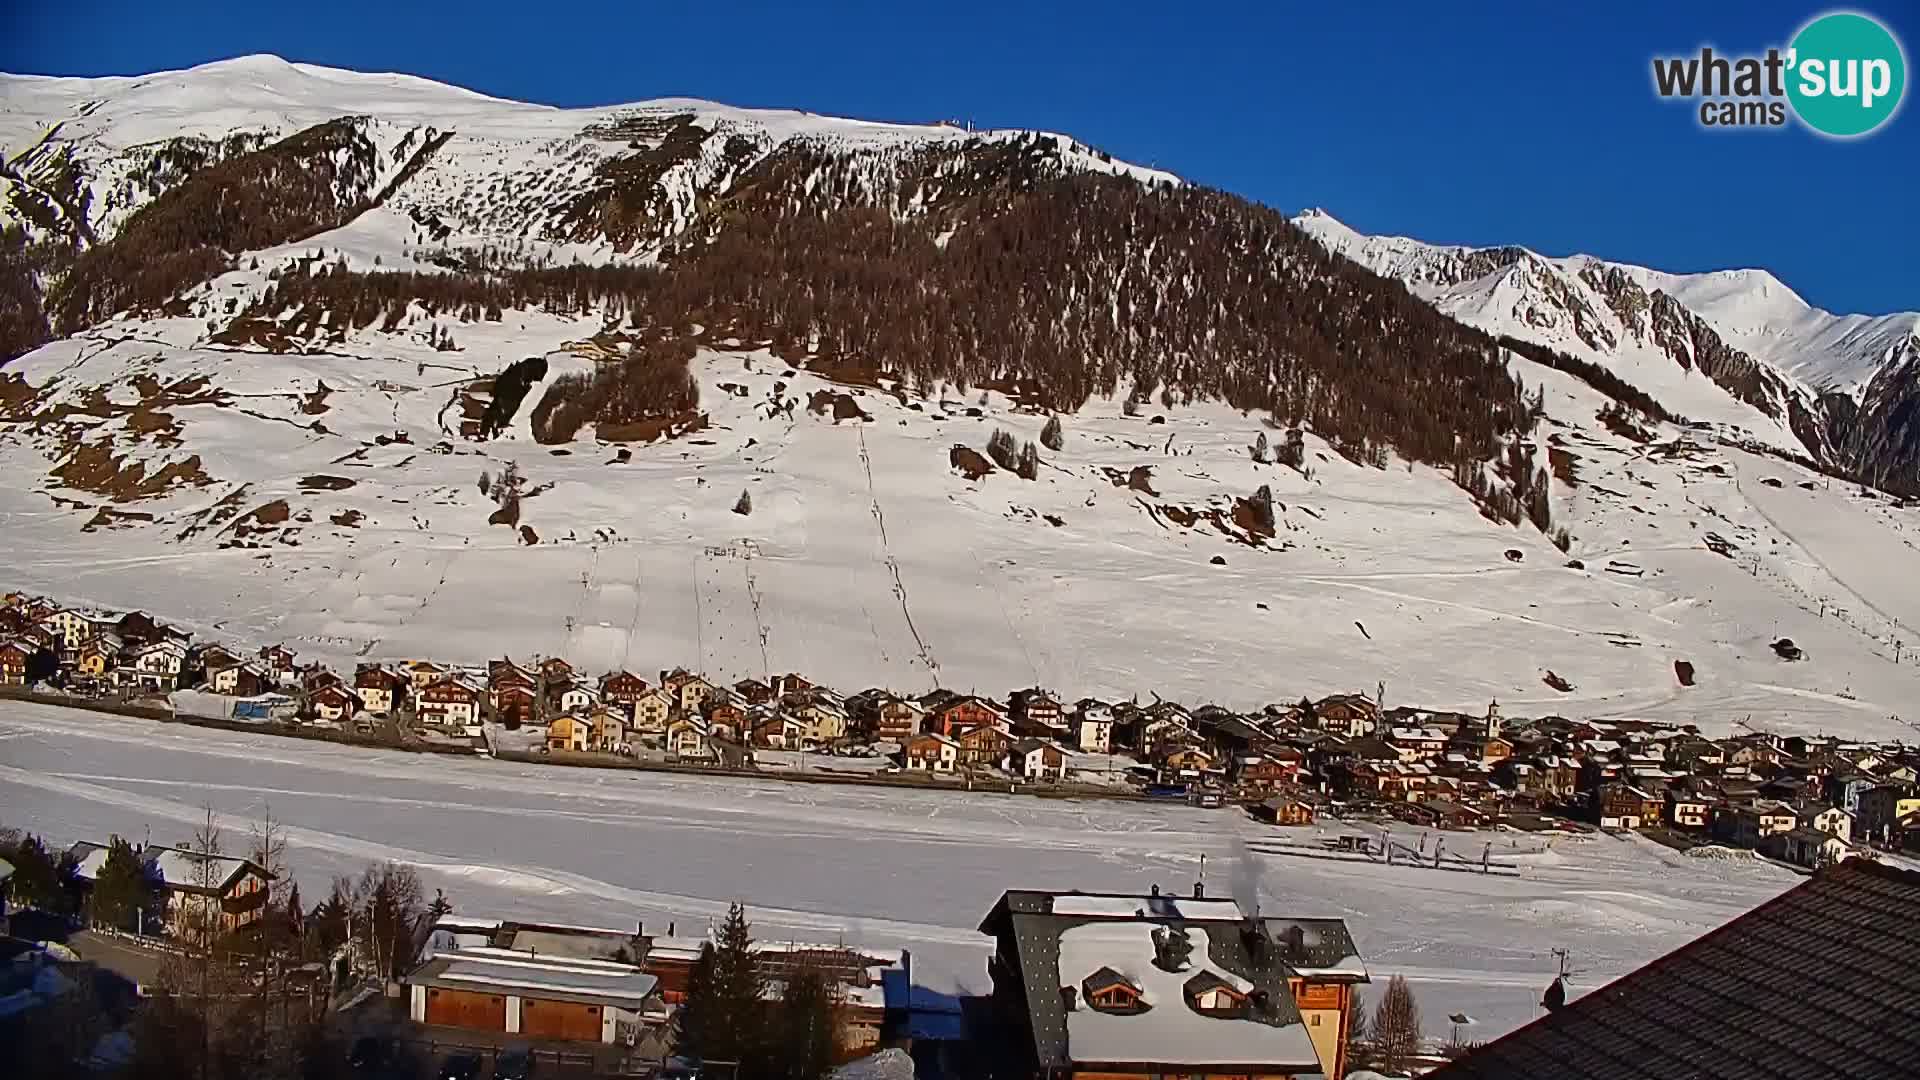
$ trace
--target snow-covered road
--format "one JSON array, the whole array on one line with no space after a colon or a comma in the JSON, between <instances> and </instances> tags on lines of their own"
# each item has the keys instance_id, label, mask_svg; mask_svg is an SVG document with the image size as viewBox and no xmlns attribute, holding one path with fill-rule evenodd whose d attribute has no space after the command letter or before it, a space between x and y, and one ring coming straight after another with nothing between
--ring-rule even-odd
<instances>
[{"instance_id":1,"label":"snow-covered road","mask_svg":"<svg viewBox=\"0 0 1920 1080\"><path fill-rule=\"evenodd\" d=\"M412 862L463 911L609 925L696 928L742 899L763 936L836 937L913 949L918 982L940 990L984 989L987 942L974 928L1003 889L1014 887L1103 890L1188 889L1206 854L1210 887L1223 893L1256 879L1265 910L1345 917L1376 976L1407 973L1432 1016L1463 1010L1479 1018L1481 1038L1529 1020L1558 946L1570 949L1584 991L1703 932L1791 885L1795 876L1765 865L1686 859L1642 841L1561 839L1547 852L1540 837L1449 835L1449 850L1476 853L1484 841L1527 867L1520 877L1492 877L1244 853L1241 837L1275 835L1235 813L1143 804L835 787L559 768L350 748L252 733L216 731L9 702L0 703L0 821L65 842L113 834L180 843L211 805L237 849L264 807L292 826L293 860L306 899L317 902L331 877L384 857Z\"/></svg>"}]
</instances>

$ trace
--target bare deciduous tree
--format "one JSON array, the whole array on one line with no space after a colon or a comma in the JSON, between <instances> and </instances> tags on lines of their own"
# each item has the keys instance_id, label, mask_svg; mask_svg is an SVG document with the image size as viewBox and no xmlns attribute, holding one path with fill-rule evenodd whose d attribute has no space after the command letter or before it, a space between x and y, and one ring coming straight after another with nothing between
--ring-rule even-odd
<instances>
[{"instance_id":1,"label":"bare deciduous tree","mask_svg":"<svg viewBox=\"0 0 1920 1080\"><path fill-rule=\"evenodd\" d=\"M1375 1058L1381 1068L1390 1073L1403 1071L1421 1046L1421 1021L1418 1006L1404 977L1396 975L1389 982L1373 1019L1373 1043Z\"/></svg>"}]
</instances>

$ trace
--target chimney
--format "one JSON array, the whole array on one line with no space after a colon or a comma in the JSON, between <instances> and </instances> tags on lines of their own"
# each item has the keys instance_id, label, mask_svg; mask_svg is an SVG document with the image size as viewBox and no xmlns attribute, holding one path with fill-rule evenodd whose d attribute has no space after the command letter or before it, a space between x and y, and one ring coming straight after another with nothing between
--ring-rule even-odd
<instances>
[{"instance_id":1,"label":"chimney","mask_svg":"<svg viewBox=\"0 0 1920 1080\"><path fill-rule=\"evenodd\" d=\"M1196 881L1193 887L1193 897L1196 899L1202 899L1205 897L1204 886L1204 882Z\"/></svg>"},{"instance_id":2,"label":"chimney","mask_svg":"<svg viewBox=\"0 0 1920 1080\"><path fill-rule=\"evenodd\" d=\"M1157 898L1160 894L1160 888L1157 883L1151 886L1151 895Z\"/></svg>"},{"instance_id":3,"label":"chimney","mask_svg":"<svg viewBox=\"0 0 1920 1080\"><path fill-rule=\"evenodd\" d=\"M1296 924L1289 926L1285 933L1285 944L1287 957L1291 961L1297 962L1304 958L1305 946L1303 928Z\"/></svg>"},{"instance_id":4,"label":"chimney","mask_svg":"<svg viewBox=\"0 0 1920 1080\"><path fill-rule=\"evenodd\" d=\"M1075 987L1069 986L1062 986L1059 990L1064 1010L1070 1013L1076 1011L1077 999L1077 991Z\"/></svg>"}]
</instances>

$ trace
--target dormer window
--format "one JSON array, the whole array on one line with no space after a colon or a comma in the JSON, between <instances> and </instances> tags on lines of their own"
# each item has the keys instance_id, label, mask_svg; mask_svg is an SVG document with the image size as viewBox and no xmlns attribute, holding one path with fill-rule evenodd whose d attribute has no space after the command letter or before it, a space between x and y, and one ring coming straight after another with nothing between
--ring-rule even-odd
<instances>
[{"instance_id":1,"label":"dormer window","mask_svg":"<svg viewBox=\"0 0 1920 1080\"><path fill-rule=\"evenodd\" d=\"M1109 967L1102 967L1082 981L1081 992L1088 1007L1099 1012L1128 1015L1145 1012L1149 1007L1142 998L1142 989L1130 979Z\"/></svg>"},{"instance_id":2,"label":"dormer window","mask_svg":"<svg viewBox=\"0 0 1920 1080\"><path fill-rule=\"evenodd\" d=\"M1248 1013L1248 995L1230 982L1211 971L1203 971L1187 981L1183 989L1188 1004L1196 1012L1216 1018L1242 1018Z\"/></svg>"}]
</instances>

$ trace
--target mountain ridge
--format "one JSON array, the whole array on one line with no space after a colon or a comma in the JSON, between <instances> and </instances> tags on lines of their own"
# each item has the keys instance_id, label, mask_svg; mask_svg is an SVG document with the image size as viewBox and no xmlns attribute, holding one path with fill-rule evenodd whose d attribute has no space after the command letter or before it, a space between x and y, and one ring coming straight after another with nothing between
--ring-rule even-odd
<instances>
[{"instance_id":1,"label":"mountain ridge","mask_svg":"<svg viewBox=\"0 0 1920 1080\"><path fill-rule=\"evenodd\" d=\"M1912 375L1920 347L1920 312L1840 316L1812 306L1770 272L1753 268L1677 274L1585 255L1546 256L1517 245L1482 247L1432 244L1405 236L1369 236L1316 207L1292 219L1330 250L1404 283L1442 310L1488 331L1563 349L1608 367L1682 414L1730 425L1768 443L1908 492L1920 487L1920 423L1912 418L1920 393ZM1681 372L1705 372L1730 401L1687 383Z\"/></svg>"}]
</instances>

